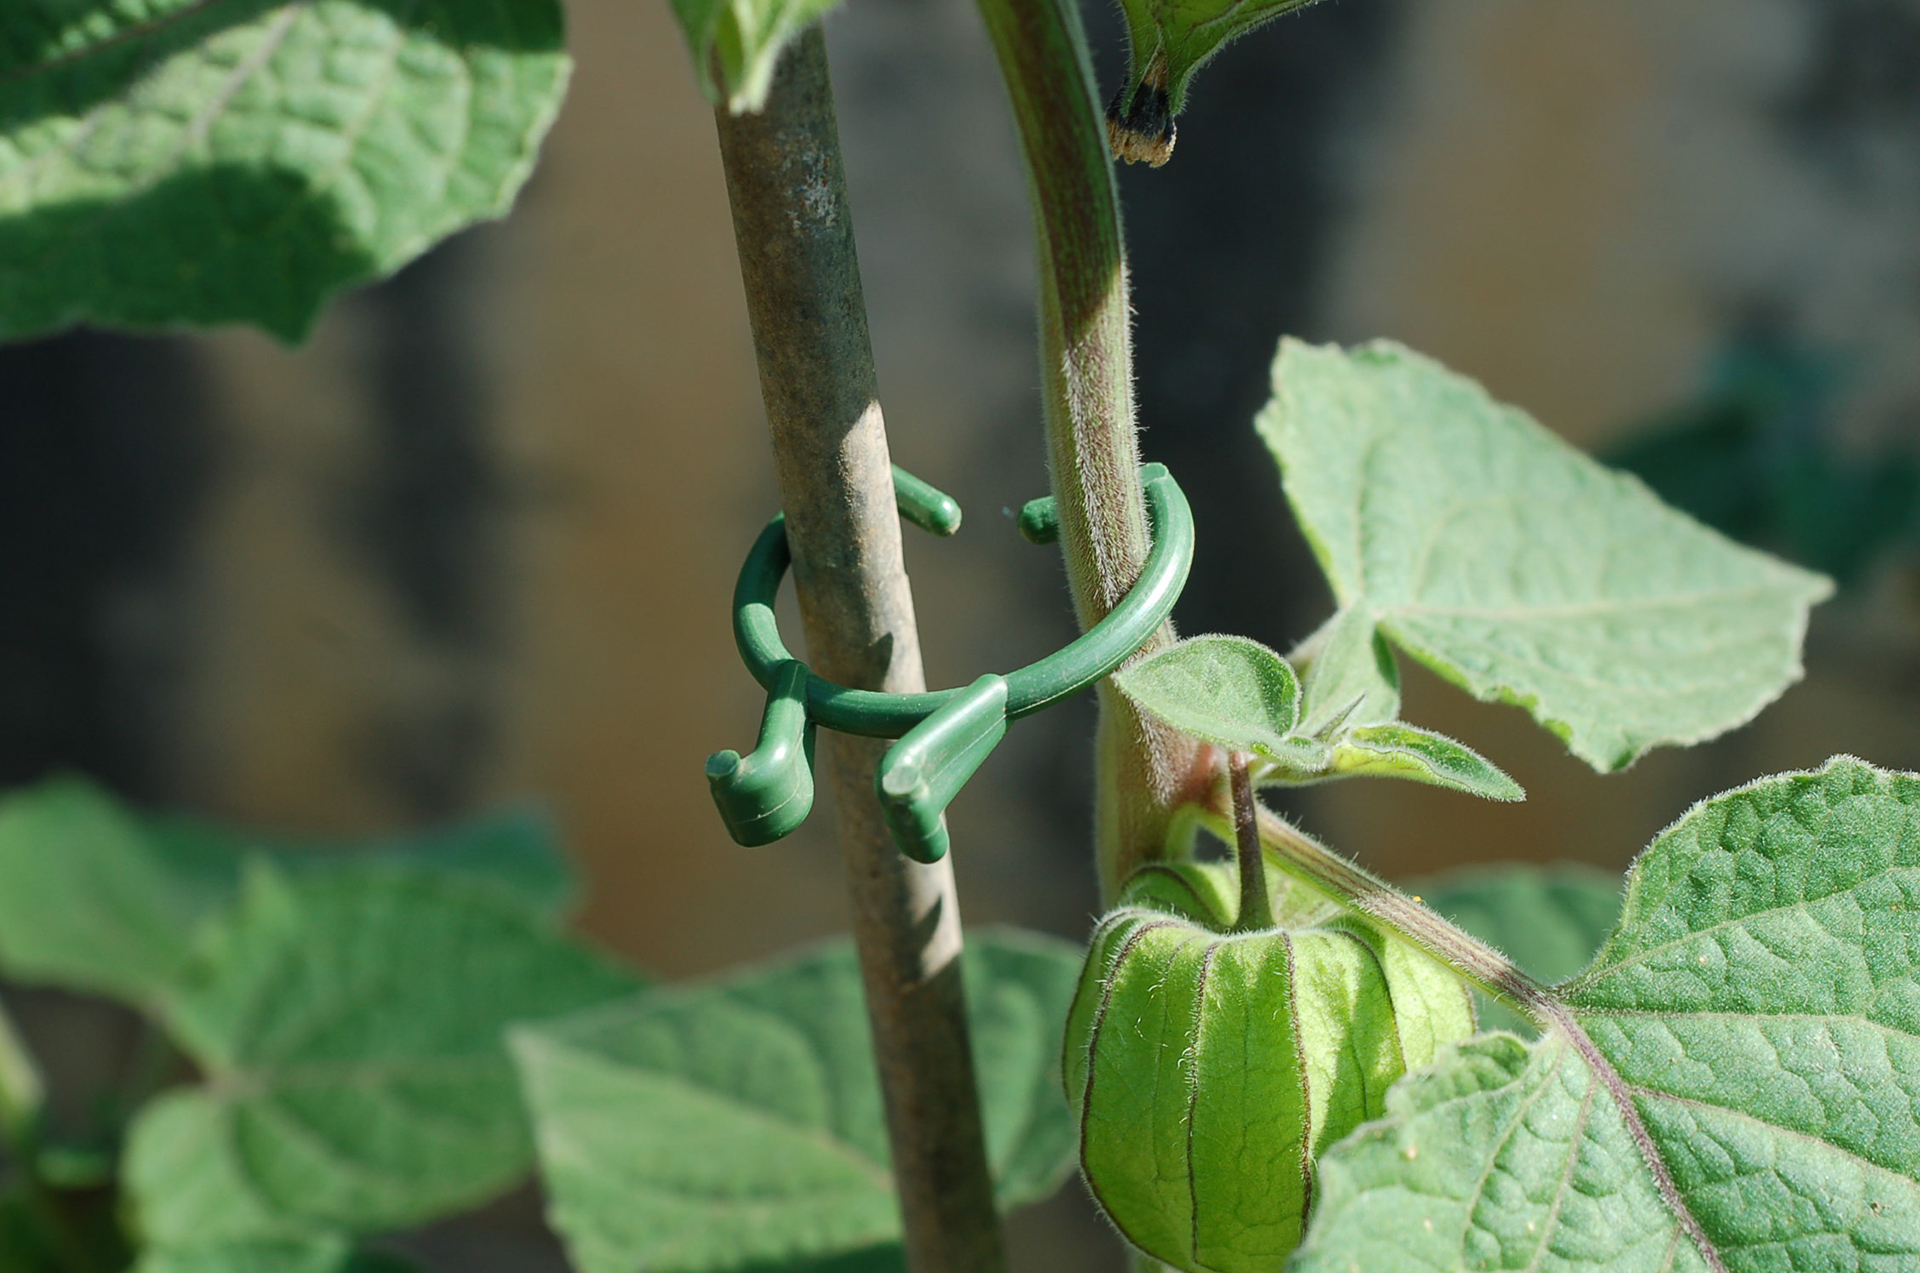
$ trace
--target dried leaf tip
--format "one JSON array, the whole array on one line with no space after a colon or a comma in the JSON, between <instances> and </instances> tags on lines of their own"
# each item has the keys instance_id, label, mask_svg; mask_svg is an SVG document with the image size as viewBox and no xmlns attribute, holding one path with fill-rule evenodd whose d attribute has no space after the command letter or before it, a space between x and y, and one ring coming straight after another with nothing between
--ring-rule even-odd
<instances>
[{"instance_id":1,"label":"dried leaf tip","mask_svg":"<svg viewBox=\"0 0 1920 1273\"><path fill-rule=\"evenodd\" d=\"M1138 83L1130 88L1124 84L1109 104L1107 112L1107 130L1110 147L1114 158L1130 163L1144 162L1155 168L1165 165L1172 156L1178 134L1166 85L1167 69L1164 54L1157 53L1149 62Z\"/></svg>"}]
</instances>

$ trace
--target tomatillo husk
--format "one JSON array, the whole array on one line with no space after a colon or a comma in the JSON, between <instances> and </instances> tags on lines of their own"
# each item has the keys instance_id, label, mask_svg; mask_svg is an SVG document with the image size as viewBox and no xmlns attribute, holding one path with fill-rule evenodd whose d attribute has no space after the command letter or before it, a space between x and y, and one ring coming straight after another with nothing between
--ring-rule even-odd
<instances>
[{"instance_id":1,"label":"tomatillo husk","mask_svg":"<svg viewBox=\"0 0 1920 1273\"><path fill-rule=\"evenodd\" d=\"M1454 973L1367 922L1348 915L1310 926L1233 933L1224 910L1233 896L1226 868L1186 866L1141 877L1096 930L1068 1024L1064 1083L1078 1124L1083 1172L1094 1197L1123 1236L1150 1256L1191 1273L1274 1273L1302 1237L1312 1202L1315 1162L1323 1150L1384 1110L1386 1090L1403 1074L1431 1063L1440 1047L1474 1032L1470 991Z\"/></svg>"}]
</instances>

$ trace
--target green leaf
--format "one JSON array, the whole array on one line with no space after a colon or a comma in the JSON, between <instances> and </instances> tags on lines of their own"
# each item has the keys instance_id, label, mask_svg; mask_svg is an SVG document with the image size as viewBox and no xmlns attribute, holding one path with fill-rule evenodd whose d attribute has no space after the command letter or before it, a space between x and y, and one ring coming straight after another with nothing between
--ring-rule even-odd
<instances>
[{"instance_id":1,"label":"green leaf","mask_svg":"<svg viewBox=\"0 0 1920 1273\"><path fill-rule=\"evenodd\" d=\"M1369 615L1351 608L1341 610L1301 646L1294 659L1307 658L1300 732L1322 738L1335 728L1383 724L1395 720L1400 710L1399 674L1390 649Z\"/></svg>"},{"instance_id":2,"label":"green leaf","mask_svg":"<svg viewBox=\"0 0 1920 1273\"><path fill-rule=\"evenodd\" d=\"M289 341L304 336L329 293L395 269L453 231L507 211L558 108L569 70L557 0L322 0L144 0L10 0L0 11L0 338L18 338L83 322L146 329L250 321Z\"/></svg>"},{"instance_id":3,"label":"green leaf","mask_svg":"<svg viewBox=\"0 0 1920 1273\"><path fill-rule=\"evenodd\" d=\"M476 1204L514 1182L529 1166L531 1149L502 1035L507 1024L568 1013L629 992L633 979L556 935L536 916L482 883L374 863L362 868L289 876L265 867L252 872L237 910L211 928L192 964L160 1000L163 1022L206 1073L206 1086L165 1096L144 1110L131 1132L126 1175L143 1233L159 1245L302 1237L330 1228L364 1233L414 1223Z\"/></svg>"},{"instance_id":4,"label":"green leaf","mask_svg":"<svg viewBox=\"0 0 1920 1273\"><path fill-rule=\"evenodd\" d=\"M1565 980L1587 966L1620 915L1622 884L1619 875L1573 864L1540 866L1515 863L1462 869L1408 884L1408 890L1467 932L1500 950L1531 976L1549 984ZM1534 1027L1502 1004L1481 996L1480 1017L1483 1027L1531 1035Z\"/></svg>"},{"instance_id":5,"label":"green leaf","mask_svg":"<svg viewBox=\"0 0 1920 1273\"><path fill-rule=\"evenodd\" d=\"M1745 722L1801 675L1799 655L1809 607L1831 593L1829 581L1733 543L1662 504L1638 480L1609 471L1570 448L1518 410L1495 403L1479 386L1400 346L1381 342L1349 352L1288 341L1274 364L1275 397L1256 423L1279 462L1294 511L1352 624L1371 623L1407 652L1480 698L1522 705L1597 770L1621 769L1654 745L1700 742Z\"/></svg>"},{"instance_id":6,"label":"green leaf","mask_svg":"<svg viewBox=\"0 0 1920 1273\"><path fill-rule=\"evenodd\" d=\"M452 875L497 888L526 908L559 921L575 904L579 884L560 844L553 820L535 804L521 803L446 824L358 840L269 836L177 814L141 814L142 830L155 852L182 880L222 905L232 902L247 863L262 860L289 874L380 862Z\"/></svg>"},{"instance_id":7,"label":"green leaf","mask_svg":"<svg viewBox=\"0 0 1920 1273\"><path fill-rule=\"evenodd\" d=\"M778 966L512 1032L514 1050L531 1106L553 1221L582 1273L661 1272L799 1266L809 1260L885 1261L900 1229L859 973L851 945L837 943ZM1058 1080L1060 1038L1081 963L1079 948L1032 934L970 933L964 967L989 1152L1003 1206L1038 1199L1055 1190L1072 1160L1074 1142Z\"/></svg>"},{"instance_id":8,"label":"green leaf","mask_svg":"<svg viewBox=\"0 0 1920 1273\"><path fill-rule=\"evenodd\" d=\"M1331 776L1372 775L1398 777L1501 801L1523 801L1525 791L1499 768L1473 750L1440 734L1399 723L1356 728L1343 734L1334 746Z\"/></svg>"},{"instance_id":9,"label":"green leaf","mask_svg":"<svg viewBox=\"0 0 1920 1273\"><path fill-rule=\"evenodd\" d=\"M12 977L145 1002L174 976L189 956L192 928L205 912L205 898L181 882L155 853L131 814L97 788L80 780L59 779L0 800L0 961Z\"/></svg>"},{"instance_id":10,"label":"green leaf","mask_svg":"<svg viewBox=\"0 0 1920 1273\"><path fill-rule=\"evenodd\" d=\"M763 108L780 55L794 38L834 7L839 0L672 0L673 9L688 43L697 80L710 100L725 100L732 113L757 112ZM716 60L720 74L718 83L713 75Z\"/></svg>"},{"instance_id":11,"label":"green leaf","mask_svg":"<svg viewBox=\"0 0 1920 1273\"><path fill-rule=\"evenodd\" d=\"M1238 636L1202 636L1185 640L1136 662L1115 674L1115 683L1135 703L1184 732L1226 748L1280 760L1299 757L1308 740L1291 737L1299 718L1300 689L1292 669L1279 655L1259 643Z\"/></svg>"},{"instance_id":12,"label":"green leaf","mask_svg":"<svg viewBox=\"0 0 1920 1273\"><path fill-rule=\"evenodd\" d=\"M1117 154L1128 159L1145 159L1158 167L1172 154L1173 134L1172 119L1183 110L1188 87L1195 72L1227 42L1283 14L1305 7L1314 0L1121 0L1129 31L1129 76L1110 109Z\"/></svg>"},{"instance_id":13,"label":"green leaf","mask_svg":"<svg viewBox=\"0 0 1920 1273\"><path fill-rule=\"evenodd\" d=\"M303 1241L208 1244L148 1251L134 1266L132 1273L417 1273L419 1265L387 1253L356 1252L344 1238L330 1237Z\"/></svg>"},{"instance_id":14,"label":"green leaf","mask_svg":"<svg viewBox=\"0 0 1920 1273\"><path fill-rule=\"evenodd\" d=\"M1390 649L1370 615L1350 606L1339 611L1295 653L1307 662L1300 733L1329 741L1332 747L1322 771L1304 778L1363 776L1395 777L1452 789L1495 800L1516 801L1526 798L1523 789L1494 764L1454 739L1395 720L1400 706L1398 673Z\"/></svg>"},{"instance_id":15,"label":"green leaf","mask_svg":"<svg viewBox=\"0 0 1920 1273\"><path fill-rule=\"evenodd\" d=\"M0 799L0 962L11 976L148 1004L187 966L199 926L234 902L245 862L269 861L290 874L340 868L355 863L384 862L484 881L531 908L556 915L571 899L574 881L547 819L530 808L517 808L441 828L357 844L302 844L259 837L178 816L141 813L83 778L57 778Z\"/></svg>"},{"instance_id":16,"label":"green leaf","mask_svg":"<svg viewBox=\"0 0 1920 1273\"><path fill-rule=\"evenodd\" d=\"M1467 1268L1537 1269L1544 1273L1913 1269L1920 1266L1920 779L1841 757L1817 772L1773 777L1699 805L1656 840L1631 871L1623 918L1591 967L1552 1001L1553 1026L1531 1046L1503 1034L1470 1042L1389 1094L1388 1114L1323 1157L1321 1204L1292 1273L1436 1273Z\"/></svg>"}]
</instances>

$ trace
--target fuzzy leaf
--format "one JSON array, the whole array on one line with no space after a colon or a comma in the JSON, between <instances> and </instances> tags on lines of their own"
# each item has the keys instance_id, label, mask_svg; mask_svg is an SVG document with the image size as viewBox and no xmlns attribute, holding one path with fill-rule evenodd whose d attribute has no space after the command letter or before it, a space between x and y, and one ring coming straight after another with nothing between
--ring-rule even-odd
<instances>
[{"instance_id":1,"label":"fuzzy leaf","mask_svg":"<svg viewBox=\"0 0 1920 1273\"><path fill-rule=\"evenodd\" d=\"M1622 882L1618 874L1570 864L1547 866L1513 863L1466 868L1408 884L1408 889L1441 914L1506 955L1533 977L1550 984L1570 978L1588 965L1620 915ZM1532 1035L1534 1027L1502 1005L1482 995L1479 1006L1482 1027Z\"/></svg>"},{"instance_id":2,"label":"fuzzy leaf","mask_svg":"<svg viewBox=\"0 0 1920 1273\"><path fill-rule=\"evenodd\" d=\"M253 322L288 341L304 336L329 293L397 268L455 229L504 213L533 165L538 145L557 110L568 73L557 0L227 0L10 0L0 8L0 338L17 338L82 322L147 329L187 324Z\"/></svg>"},{"instance_id":3,"label":"fuzzy leaf","mask_svg":"<svg viewBox=\"0 0 1920 1273\"><path fill-rule=\"evenodd\" d=\"M574 879L545 816L524 807L424 831L350 844L302 843L266 838L182 817L140 812L83 778L57 778L0 799L0 964L10 976L150 1004L188 965L199 926L234 902L246 862L269 862L291 874L376 862L415 867L483 882L531 909L554 916L571 901Z\"/></svg>"},{"instance_id":4,"label":"fuzzy leaf","mask_svg":"<svg viewBox=\"0 0 1920 1273\"><path fill-rule=\"evenodd\" d=\"M1361 610L1349 608L1340 611L1301 646L1308 659L1302 690L1303 702L1300 732L1317 737L1336 727L1360 727L1392 722L1400 711L1399 675L1391 651L1372 619Z\"/></svg>"},{"instance_id":5,"label":"fuzzy leaf","mask_svg":"<svg viewBox=\"0 0 1920 1273\"><path fill-rule=\"evenodd\" d=\"M688 43L698 83L711 101L724 100L733 113L757 112L763 108L780 55L801 30L833 9L839 0L672 0L672 7ZM721 78L717 83L712 70L717 59Z\"/></svg>"},{"instance_id":6,"label":"fuzzy leaf","mask_svg":"<svg viewBox=\"0 0 1920 1273\"><path fill-rule=\"evenodd\" d=\"M1621 769L1654 745L1701 742L1745 722L1801 675L1800 646L1809 607L1831 593L1830 581L1730 542L1659 502L1637 479L1608 471L1463 377L1396 345L1382 342L1349 352L1285 341L1274 365L1275 397L1257 424L1280 464L1288 497L1342 608L1354 610L1410 654L1479 697L1522 705L1597 770Z\"/></svg>"},{"instance_id":7,"label":"fuzzy leaf","mask_svg":"<svg viewBox=\"0 0 1920 1273\"><path fill-rule=\"evenodd\" d=\"M1590 969L1559 992L1558 1021L1533 1045L1499 1034L1469 1042L1389 1094L1387 1115L1331 1151L1321 1162L1322 1196L1308 1242L1288 1267L1294 1273L1449 1273L1461 1269L1527 1269L1547 1273L1772 1273L1776 1270L1893 1270L1920 1267L1920 779L1840 758L1816 772L1773 777L1699 805L1656 840L1631 871L1623 918Z\"/></svg>"},{"instance_id":8,"label":"fuzzy leaf","mask_svg":"<svg viewBox=\"0 0 1920 1273\"><path fill-rule=\"evenodd\" d=\"M1185 640L1136 662L1115 674L1115 683L1136 704L1185 732L1231 750L1251 752L1274 760L1296 756L1303 740L1290 737L1299 718L1300 689L1292 669L1279 655L1257 642L1237 636L1202 636Z\"/></svg>"},{"instance_id":9,"label":"fuzzy leaf","mask_svg":"<svg viewBox=\"0 0 1920 1273\"><path fill-rule=\"evenodd\" d=\"M859 973L850 944L836 943L787 964L515 1031L513 1043L533 1114L553 1220L582 1273L669 1273L742 1268L880 1266L892 1261L900 1227ZM1038 1200L1055 1190L1073 1158L1072 1134L1057 1079L1061 1030L1079 971L1079 948L1030 934L970 934L964 971L989 1151L1002 1205Z\"/></svg>"},{"instance_id":10,"label":"fuzzy leaf","mask_svg":"<svg viewBox=\"0 0 1920 1273\"><path fill-rule=\"evenodd\" d=\"M190 967L160 1001L163 1022L206 1074L206 1086L165 1095L143 1111L130 1136L126 1179L145 1235L158 1245L303 1238L330 1227L364 1233L409 1224L476 1204L509 1185L529 1168L531 1148L502 1034L509 1023L561 1015L630 992L633 979L549 931L543 921L484 884L387 865L286 877L265 867L252 873L237 911L212 928Z\"/></svg>"},{"instance_id":11,"label":"fuzzy leaf","mask_svg":"<svg viewBox=\"0 0 1920 1273\"><path fill-rule=\"evenodd\" d=\"M1109 111L1118 156L1132 160L1145 159L1157 166L1171 156L1174 129L1171 123L1183 108L1193 74L1227 42L1283 14L1306 6L1314 0L1121 0L1129 35L1129 76Z\"/></svg>"},{"instance_id":12,"label":"fuzzy leaf","mask_svg":"<svg viewBox=\"0 0 1920 1273\"><path fill-rule=\"evenodd\" d=\"M1525 798L1524 790L1504 772L1471 749L1445 736L1400 723L1355 728L1341 735L1334 746L1330 775L1334 776L1367 775L1390 776L1457 790L1497 801L1517 801Z\"/></svg>"}]
</instances>

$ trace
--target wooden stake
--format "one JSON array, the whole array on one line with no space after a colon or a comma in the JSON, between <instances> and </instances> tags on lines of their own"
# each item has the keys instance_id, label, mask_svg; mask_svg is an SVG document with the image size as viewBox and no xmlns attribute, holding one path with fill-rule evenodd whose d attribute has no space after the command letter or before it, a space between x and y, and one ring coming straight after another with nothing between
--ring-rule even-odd
<instances>
[{"instance_id":1,"label":"wooden stake","mask_svg":"<svg viewBox=\"0 0 1920 1273\"><path fill-rule=\"evenodd\" d=\"M783 58L765 109L756 116L717 111L720 141L810 664L822 675L844 685L902 693L925 689L910 590L902 561L890 465L858 269L823 39L817 25L794 42ZM961 924L950 864L917 865L896 852L872 791L874 771L886 742L821 733L818 758L834 794L904 1223L908 1264L914 1273L1001 1273L1004 1262L981 1126L961 981Z\"/></svg>"}]
</instances>

